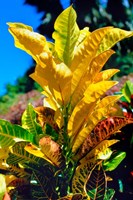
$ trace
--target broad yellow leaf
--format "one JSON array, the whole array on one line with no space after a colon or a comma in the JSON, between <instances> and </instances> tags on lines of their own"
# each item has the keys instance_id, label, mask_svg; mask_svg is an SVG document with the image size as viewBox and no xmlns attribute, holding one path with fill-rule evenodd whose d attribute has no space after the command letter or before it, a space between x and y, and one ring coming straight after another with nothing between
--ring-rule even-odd
<instances>
[{"instance_id":1,"label":"broad yellow leaf","mask_svg":"<svg viewBox=\"0 0 133 200\"><path fill-rule=\"evenodd\" d=\"M106 51L100 54L93 59L90 64L86 70L86 72L81 78L79 82L72 95L71 102L71 106L74 107L77 103L83 96L84 93L87 88L93 81L97 76L99 71L101 70L103 66L111 55L115 52L111 50L107 50L109 51ZM72 87L73 89L73 84Z\"/></svg>"},{"instance_id":2,"label":"broad yellow leaf","mask_svg":"<svg viewBox=\"0 0 133 200\"><path fill-rule=\"evenodd\" d=\"M78 47L75 53L73 61L72 59L72 63L70 67L70 68L73 73L72 84L72 93L73 93L79 82L81 78L86 72L86 70L94 57L96 56L96 53L101 41L104 36L111 28L112 27L108 27L104 28L98 29L97 30L88 35L88 36L84 41L80 47L79 49Z\"/></svg>"},{"instance_id":3,"label":"broad yellow leaf","mask_svg":"<svg viewBox=\"0 0 133 200\"><path fill-rule=\"evenodd\" d=\"M76 106L73 111L68 122L68 133L69 137L72 137L71 139L71 141L73 137L75 137L84 126L86 122L86 118L87 120L89 113L90 115L93 110L95 106L95 102L89 103L86 102L84 97Z\"/></svg>"},{"instance_id":4,"label":"broad yellow leaf","mask_svg":"<svg viewBox=\"0 0 133 200\"><path fill-rule=\"evenodd\" d=\"M68 135L73 138L71 138L71 142L73 143L72 141L85 125L89 118L90 118L92 111L96 108L96 104L98 104L98 99L111 87L118 82L112 81L103 81L96 84L91 84L87 89L84 94L84 98L82 98L80 102L76 105L72 113L68 123ZM112 103L106 100L106 105L110 104ZM111 100L114 102L114 100L118 99L118 97L114 97L116 98ZM104 106L105 108L105 103Z\"/></svg>"},{"instance_id":5,"label":"broad yellow leaf","mask_svg":"<svg viewBox=\"0 0 133 200\"><path fill-rule=\"evenodd\" d=\"M65 64L69 66L70 63L73 58L74 54L74 48L78 38L80 32L78 26L76 22L76 17L77 19L76 13L72 6L70 6L61 13L57 18L55 22L54 27L55 30L52 36L55 41L55 50L60 60L64 62Z\"/></svg>"},{"instance_id":6,"label":"broad yellow leaf","mask_svg":"<svg viewBox=\"0 0 133 200\"><path fill-rule=\"evenodd\" d=\"M31 29L29 26L17 23L8 23L9 27L9 31L12 35L14 38L15 42L15 46L25 51L33 57L33 59L37 61L37 60L36 56L43 52L48 51L49 51L48 44L47 46L46 38L42 35L32 31L32 27Z\"/></svg>"},{"instance_id":7,"label":"broad yellow leaf","mask_svg":"<svg viewBox=\"0 0 133 200\"><path fill-rule=\"evenodd\" d=\"M117 28L112 28L114 29L109 30L105 36L104 36L102 41L101 42L99 47L97 53L98 54L104 51L109 49L115 45L117 43L125 38L127 38L133 36L133 31L128 31Z\"/></svg>"},{"instance_id":8,"label":"broad yellow leaf","mask_svg":"<svg viewBox=\"0 0 133 200\"><path fill-rule=\"evenodd\" d=\"M110 108L112 108L112 107L117 100L121 97L121 95L111 96L108 98L106 98L106 97L101 100L94 109L94 111L89 115L88 120L86 127L85 127L74 137L73 137L71 141L72 141L72 151L74 152L80 147L87 137L91 132L97 124L99 122L104 118L102 117L106 117L107 116L109 112L111 112Z\"/></svg>"},{"instance_id":9,"label":"broad yellow leaf","mask_svg":"<svg viewBox=\"0 0 133 200\"><path fill-rule=\"evenodd\" d=\"M112 76L120 71L119 69L109 69L102 71L99 73L97 75L94 80L94 82L98 82L102 81L109 80Z\"/></svg>"},{"instance_id":10,"label":"broad yellow leaf","mask_svg":"<svg viewBox=\"0 0 133 200\"><path fill-rule=\"evenodd\" d=\"M101 95L104 95L107 90L110 89L110 88L118 83L117 81L101 81L101 82L90 84L86 91L85 90L84 96L86 97L86 101L89 102L93 102L97 100L99 100L97 99L103 96Z\"/></svg>"}]
</instances>

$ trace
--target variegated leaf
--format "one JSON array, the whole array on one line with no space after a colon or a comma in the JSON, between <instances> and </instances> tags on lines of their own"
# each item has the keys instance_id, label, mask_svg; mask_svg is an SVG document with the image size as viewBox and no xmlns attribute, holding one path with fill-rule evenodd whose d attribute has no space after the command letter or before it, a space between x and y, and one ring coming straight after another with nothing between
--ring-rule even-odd
<instances>
[{"instance_id":1,"label":"variegated leaf","mask_svg":"<svg viewBox=\"0 0 133 200\"><path fill-rule=\"evenodd\" d=\"M104 70L97 74L97 75L94 80L95 84L97 82L108 80L115 74L119 72L119 69L106 69L108 70Z\"/></svg>"},{"instance_id":2,"label":"variegated leaf","mask_svg":"<svg viewBox=\"0 0 133 200\"><path fill-rule=\"evenodd\" d=\"M102 41L101 42L98 50L97 53L98 54L102 52L111 48L112 47L118 42L124 39L125 38L127 38L133 36L133 31L128 31L117 28L112 28L114 29L110 29L105 36L104 36Z\"/></svg>"},{"instance_id":3,"label":"variegated leaf","mask_svg":"<svg viewBox=\"0 0 133 200\"><path fill-rule=\"evenodd\" d=\"M98 123L99 122L108 114L109 110L111 111L110 108L111 110L114 104L118 99L119 97L120 99L120 95L116 96L113 96L109 98L106 98L106 97L101 100L95 108L93 112L89 115L88 119L87 124L76 136L77 137L73 138L72 143L72 151L74 152L80 147L87 137L95 127Z\"/></svg>"},{"instance_id":4,"label":"variegated leaf","mask_svg":"<svg viewBox=\"0 0 133 200\"><path fill-rule=\"evenodd\" d=\"M55 113L56 112L52 109L47 107L41 106L35 108L34 109L37 114L37 119L42 127L44 127L45 124L49 124L57 133L59 130L58 126L54 119Z\"/></svg>"},{"instance_id":5,"label":"variegated leaf","mask_svg":"<svg viewBox=\"0 0 133 200\"><path fill-rule=\"evenodd\" d=\"M35 143L34 142L34 138L35 139L33 134L32 134L23 128L21 126L17 125L14 124L14 125L9 122L5 120L0 119L0 145L3 149L3 147L8 147L14 144L16 139L19 140L25 140L31 142Z\"/></svg>"},{"instance_id":6,"label":"variegated leaf","mask_svg":"<svg viewBox=\"0 0 133 200\"><path fill-rule=\"evenodd\" d=\"M29 131L29 132L35 136L35 140L37 139L37 135L42 134L43 134L42 128L41 127L36 121L36 114L32 105L30 103L27 108L24 112L22 116L22 127ZM38 144L38 142L36 141L34 142Z\"/></svg>"},{"instance_id":7,"label":"variegated leaf","mask_svg":"<svg viewBox=\"0 0 133 200\"><path fill-rule=\"evenodd\" d=\"M60 166L62 159L61 153L61 149L58 143L54 142L50 137L46 136L46 137L41 138L39 143L41 148L42 153L43 151L44 157L46 157L49 161L49 162L55 166Z\"/></svg>"},{"instance_id":8,"label":"variegated leaf","mask_svg":"<svg viewBox=\"0 0 133 200\"><path fill-rule=\"evenodd\" d=\"M89 177L91 174L91 172L95 167L97 163L97 162L94 158L92 159L91 159L88 161L81 164L76 168L72 181L72 192L75 193L80 193L84 196L88 196L87 193L86 189L86 185L88 181Z\"/></svg>"},{"instance_id":9,"label":"variegated leaf","mask_svg":"<svg viewBox=\"0 0 133 200\"><path fill-rule=\"evenodd\" d=\"M110 117L98 123L94 129L88 136L84 142L81 148L81 149L78 154L81 155L78 157L83 157L85 155L93 149L100 143L104 140L108 139L109 137L119 131L120 129L128 124L133 123L133 119L129 119L122 117Z\"/></svg>"},{"instance_id":10,"label":"variegated leaf","mask_svg":"<svg viewBox=\"0 0 133 200\"><path fill-rule=\"evenodd\" d=\"M107 139L103 140L99 143L98 142L96 146L95 144L93 149L92 147L92 150L87 153L81 160L80 158L80 163L88 162L86 161L93 158L98 159L103 159L103 160L108 158L112 154L112 150L110 153L108 149L111 145L112 145L118 142L120 140L105 140ZM105 155L103 154L107 154L104 156L104 158L100 156ZM82 153L84 149L82 147Z\"/></svg>"},{"instance_id":11,"label":"variegated leaf","mask_svg":"<svg viewBox=\"0 0 133 200\"><path fill-rule=\"evenodd\" d=\"M38 166L41 165L47 164L47 165L49 164L45 159L42 152L38 150L40 153L40 155L37 151L36 156L31 153L28 152L28 145L32 146L27 142L23 141L21 142L19 142L15 143L11 149L11 153L7 159L7 163L10 165L15 165L19 163L23 166L26 165L30 164L30 163ZM36 147L34 151L37 149Z\"/></svg>"},{"instance_id":12,"label":"variegated leaf","mask_svg":"<svg viewBox=\"0 0 133 200\"><path fill-rule=\"evenodd\" d=\"M64 62L65 64L69 66L70 63L73 58L74 54L74 48L80 33L78 26L76 22L76 17L77 19L76 13L72 6L70 6L61 13L56 20L54 26L55 31L54 32L52 36L55 41L55 50L60 60Z\"/></svg>"}]
</instances>

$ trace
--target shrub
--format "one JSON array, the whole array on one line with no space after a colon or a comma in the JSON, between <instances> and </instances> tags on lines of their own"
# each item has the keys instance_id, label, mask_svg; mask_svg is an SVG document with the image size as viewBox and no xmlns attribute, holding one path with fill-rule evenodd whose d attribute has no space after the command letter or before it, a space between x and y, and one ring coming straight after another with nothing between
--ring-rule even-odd
<instances>
[{"instance_id":1,"label":"shrub","mask_svg":"<svg viewBox=\"0 0 133 200\"><path fill-rule=\"evenodd\" d=\"M0 152L0 165L1 173L5 174L7 188L12 199L16 198L27 199L96 199L112 199L115 190L108 188L107 183L106 171L114 170L125 157L125 152L114 153L111 146L118 142L118 140L109 138L127 124L133 123L133 119L125 118L116 104L121 95L104 96L106 91L118 83L109 79L120 70L117 69L101 70L105 63L114 52L111 47L121 40L133 35L132 31L127 31L112 27L106 27L95 30L91 33L87 27L80 31L76 21L76 13L71 5L59 15L55 22L53 35L54 43L47 42L45 37L37 33L33 32L32 28L24 24L18 23L8 23L10 32L14 37L16 47L20 48L28 53L33 57L37 64L34 72L30 76L43 87L44 101L44 106L33 107L30 103L22 116L22 125L13 125L9 122L5 120L0 119L0 143L1 147Z\"/></svg>"}]
</instances>

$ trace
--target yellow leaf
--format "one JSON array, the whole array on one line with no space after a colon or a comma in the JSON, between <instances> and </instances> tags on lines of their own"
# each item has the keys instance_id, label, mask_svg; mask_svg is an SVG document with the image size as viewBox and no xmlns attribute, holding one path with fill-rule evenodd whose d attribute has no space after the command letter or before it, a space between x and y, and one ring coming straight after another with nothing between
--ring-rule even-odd
<instances>
[{"instance_id":1,"label":"yellow leaf","mask_svg":"<svg viewBox=\"0 0 133 200\"><path fill-rule=\"evenodd\" d=\"M75 152L83 143L87 137L91 132L97 124L99 122L104 118L102 117L106 117L107 116L109 112L111 112L110 108L112 108L112 107L117 100L122 96L120 95L115 95L117 96L112 96L103 98L97 105L94 109L94 111L90 114L88 118L87 125L74 137L73 137L71 141L72 141L72 151Z\"/></svg>"},{"instance_id":2,"label":"yellow leaf","mask_svg":"<svg viewBox=\"0 0 133 200\"><path fill-rule=\"evenodd\" d=\"M85 101L86 99L87 98L83 98L76 106L73 111L68 122L68 134L70 138L71 136L71 141L72 143L73 137L77 137L76 136L83 127L85 124L89 114L91 114L91 113L93 110L95 106L95 102L89 103Z\"/></svg>"},{"instance_id":3,"label":"yellow leaf","mask_svg":"<svg viewBox=\"0 0 133 200\"><path fill-rule=\"evenodd\" d=\"M108 99L103 100L102 102L104 102L101 107L98 107L99 104L100 106L100 100L98 105L98 100L105 92L106 91L115 84L118 82L112 81L103 81L96 84L91 84L87 89L84 94L84 97L75 107L68 122L68 134L71 138L71 143L73 143L73 139L74 141L76 137L78 137L77 135L86 124L90 117L91 117L92 111L96 110L94 109L102 108L106 107L109 103L111 107L111 103L117 100L117 99L121 97L116 95L114 99L113 97L109 99L111 101L108 101Z\"/></svg>"},{"instance_id":4,"label":"yellow leaf","mask_svg":"<svg viewBox=\"0 0 133 200\"><path fill-rule=\"evenodd\" d=\"M111 48L112 47L118 42L124 39L125 38L131 37L133 35L133 31L128 31L117 28L113 28L112 30L111 28L103 38L103 40L102 40L98 49L97 54L101 53L102 52Z\"/></svg>"},{"instance_id":5,"label":"yellow leaf","mask_svg":"<svg viewBox=\"0 0 133 200\"><path fill-rule=\"evenodd\" d=\"M8 23L9 27L9 31L12 35L14 38L15 42L15 46L25 51L33 57L33 59L37 61L37 60L36 56L43 52L48 52L49 50L46 40L46 38L42 35L35 32L33 32L32 28L26 25L17 23Z\"/></svg>"},{"instance_id":6,"label":"yellow leaf","mask_svg":"<svg viewBox=\"0 0 133 200\"><path fill-rule=\"evenodd\" d=\"M105 92L113 86L117 84L119 82L115 81L101 81L101 82L90 84L86 91L85 90L84 96L86 97L86 101L89 102L93 102L97 100L103 95L105 94Z\"/></svg>"},{"instance_id":7,"label":"yellow leaf","mask_svg":"<svg viewBox=\"0 0 133 200\"><path fill-rule=\"evenodd\" d=\"M101 81L109 80L112 76L120 71L119 69L108 69L103 71L102 71L99 73L97 75L94 80L95 83Z\"/></svg>"},{"instance_id":8,"label":"yellow leaf","mask_svg":"<svg viewBox=\"0 0 133 200\"><path fill-rule=\"evenodd\" d=\"M77 103L83 96L84 93L87 88L93 81L97 76L99 71L101 70L103 66L111 55L115 52L111 50L107 50L109 51L106 51L100 54L93 59L90 64L86 70L86 72L81 78L79 82L72 95L71 100L71 106L74 107ZM73 80L72 84L73 83L75 82L73 78ZM77 76L74 78L77 78L78 74ZM73 88L73 84L72 87ZM73 89L71 90L73 91Z\"/></svg>"},{"instance_id":9,"label":"yellow leaf","mask_svg":"<svg viewBox=\"0 0 133 200\"><path fill-rule=\"evenodd\" d=\"M96 55L97 50L101 41L104 36L111 28L112 27L105 27L107 28L96 29L98 30L94 31L90 34L89 34L87 38L83 41L82 46L80 44L80 48L77 48L75 53L74 58L70 67L71 71L75 73L73 73L72 84L72 93L73 93L79 82L82 76L86 73L86 69L87 69L89 65L92 60Z\"/></svg>"},{"instance_id":10,"label":"yellow leaf","mask_svg":"<svg viewBox=\"0 0 133 200\"><path fill-rule=\"evenodd\" d=\"M87 27L83 28L81 31L80 29L80 33L77 41L75 47L76 48L81 44L90 33L89 31L89 27ZM76 49L75 48L75 50L76 50Z\"/></svg>"}]
</instances>

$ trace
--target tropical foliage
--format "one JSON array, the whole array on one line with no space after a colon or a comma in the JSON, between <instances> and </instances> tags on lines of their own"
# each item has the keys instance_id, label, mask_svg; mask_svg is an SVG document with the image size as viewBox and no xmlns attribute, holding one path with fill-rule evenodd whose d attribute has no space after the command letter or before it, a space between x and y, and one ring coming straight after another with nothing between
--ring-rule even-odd
<instances>
[{"instance_id":1,"label":"tropical foliage","mask_svg":"<svg viewBox=\"0 0 133 200\"><path fill-rule=\"evenodd\" d=\"M88 199L112 199L114 193L114 189L109 189L107 183L106 171L114 170L125 157L125 152L114 153L112 145L114 145L119 141L110 137L120 130L124 126L130 123L133 123L133 119L124 117L121 110L116 103L122 95L104 96L106 91L118 83L109 79L120 70L114 69L102 70L103 66L114 52L111 48L121 40L132 36L133 32L111 27L104 27L90 32L88 26L80 30L76 21L76 13L71 5L59 15L55 22L53 35L54 43L48 42L45 37L33 31L32 27L19 23L8 23L9 27L9 32L13 35L15 42L15 46L25 51L32 56L36 63L35 71L30 76L43 88L44 100L44 106L33 107L30 103L22 116L21 125L14 125L5 120L0 119L0 173L5 175L5 181L2 180L3 188L6 187L12 199ZM4 194L2 190L0 194Z\"/></svg>"}]
</instances>

